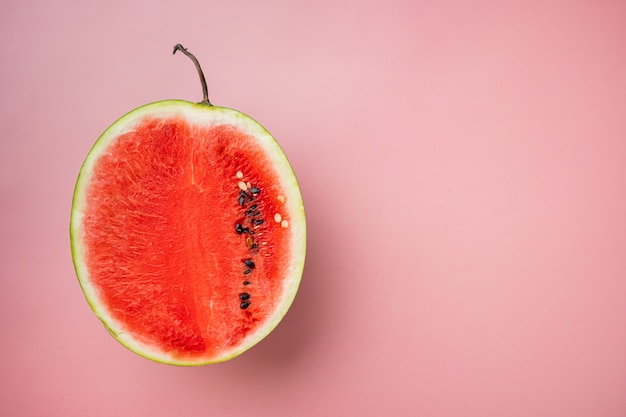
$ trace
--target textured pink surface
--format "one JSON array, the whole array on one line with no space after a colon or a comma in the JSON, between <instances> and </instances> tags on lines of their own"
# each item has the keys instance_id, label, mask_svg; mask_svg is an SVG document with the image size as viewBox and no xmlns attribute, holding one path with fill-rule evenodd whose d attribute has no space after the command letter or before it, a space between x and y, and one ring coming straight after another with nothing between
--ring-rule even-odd
<instances>
[{"instance_id":1,"label":"textured pink surface","mask_svg":"<svg viewBox=\"0 0 626 417\"><path fill-rule=\"evenodd\" d=\"M11 0L0 5L0 34L3 40L0 80L1 281L0 416L239 416L253 413L264 416L464 416L623 417L626 413L626 7L624 1L348 1L344 2L232 1L123 2ZM196 76L187 58L170 54L177 41L189 47L204 62L213 103L238 108L259 120L279 139L297 171L308 210L309 250L303 285L291 311L277 330L257 347L233 361L204 368L179 368L153 363L130 353L113 340L91 313L74 276L68 241L69 210L75 178L84 157L99 134L122 113L146 102L167 98L202 99Z\"/></svg>"}]
</instances>

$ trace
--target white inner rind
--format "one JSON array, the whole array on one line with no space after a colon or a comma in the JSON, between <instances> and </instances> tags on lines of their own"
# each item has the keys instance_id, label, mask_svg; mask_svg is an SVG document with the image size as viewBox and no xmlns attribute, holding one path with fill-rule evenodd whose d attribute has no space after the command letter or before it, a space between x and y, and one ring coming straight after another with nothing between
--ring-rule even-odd
<instances>
[{"instance_id":1,"label":"white inner rind","mask_svg":"<svg viewBox=\"0 0 626 417\"><path fill-rule=\"evenodd\" d=\"M71 245L74 264L78 278L87 300L93 311L117 340L132 351L155 361L179 365L199 365L224 361L239 355L260 341L276 327L291 306L297 292L303 271L306 248L306 225L304 208L297 180L287 158L277 142L261 125L247 115L232 109L177 100L167 100L149 104L138 108L126 114L109 127L95 143L84 162L79 175L74 193L70 225ZM224 124L231 124L257 139L276 172L285 193L285 212L289 214L290 222L286 232L291 234L291 250L290 261L285 272L283 296L265 324L244 338L239 345L224 351L219 356L188 361L174 358L169 354L137 340L129 333L125 332L120 323L114 319L101 302L96 289L92 284L85 260L82 223L86 202L86 191L90 182L95 164L117 137L132 130L146 117L155 118L183 117L191 124L202 127L211 127Z\"/></svg>"}]
</instances>

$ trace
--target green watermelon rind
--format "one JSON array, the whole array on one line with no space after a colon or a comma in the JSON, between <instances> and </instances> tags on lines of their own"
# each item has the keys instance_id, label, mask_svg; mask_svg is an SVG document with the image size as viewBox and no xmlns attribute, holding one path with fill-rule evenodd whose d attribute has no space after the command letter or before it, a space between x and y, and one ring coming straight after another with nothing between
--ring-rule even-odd
<instances>
[{"instance_id":1,"label":"green watermelon rind","mask_svg":"<svg viewBox=\"0 0 626 417\"><path fill-rule=\"evenodd\" d=\"M102 133L89 152L80 170L73 195L70 223L70 237L72 258L77 277L89 306L111 335L124 346L139 355L154 361L167 364L183 366L197 366L222 362L235 358L261 341L280 323L294 301L302 277L306 252L306 220L300 188L294 172L284 152L278 143L266 129L249 116L234 109L179 100L164 100L144 105L133 110L121 117ZM290 218L291 244L291 262L285 274L283 296L273 313L262 326L242 340L240 344L214 357L194 360L179 359L143 343L126 332L112 317L101 304L96 290L91 283L89 273L83 260L82 231L81 227L85 200L85 191L90 179L94 164L115 138L127 131L146 117L172 117L182 116L199 125L208 126L225 123L233 124L258 139L276 171L284 189L286 200L285 205Z\"/></svg>"}]
</instances>

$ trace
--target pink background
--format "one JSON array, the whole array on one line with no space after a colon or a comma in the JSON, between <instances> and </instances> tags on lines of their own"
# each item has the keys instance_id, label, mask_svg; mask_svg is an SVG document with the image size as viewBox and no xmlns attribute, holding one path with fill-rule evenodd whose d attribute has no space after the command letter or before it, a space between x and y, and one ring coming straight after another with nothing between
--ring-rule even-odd
<instances>
[{"instance_id":1,"label":"pink background","mask_svg":"<svg viewBox=\"0 0 626 417\"><path fill-rule=\"evenodd\" d=\"M0 415L5 416L463 416L622 417L626 415L626 9L625 1L539 0L491 1L193 1L4 1L0 6L0 182L0 274ZM301 290L285 321L257 347L231 362L200 368L179 368L150 362L126 350L107 334L87 305L75 277L70 256L68 226L73 186L82 161L98 135L120 115L141 104L167 98L202 99L193 64L170 50L179 41L199 56L207 74L212 102L249 113L267 127L283 145L299 177L308 212L309 252Z\"/></svg>"}]
</instances>

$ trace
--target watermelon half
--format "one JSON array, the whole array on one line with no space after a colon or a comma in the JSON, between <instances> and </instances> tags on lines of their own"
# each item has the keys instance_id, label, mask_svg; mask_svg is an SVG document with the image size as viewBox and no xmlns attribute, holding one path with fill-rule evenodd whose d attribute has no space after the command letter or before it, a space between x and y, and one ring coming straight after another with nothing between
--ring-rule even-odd
<instances>
[{"instance_id":1,"label":"watermelon half","mask_svg":"<svg viewBox=\"0 0 626 417\"><path fill-rule=\"evenodd\" d=\"M78 279L90 306L111 334L130 350L155 361L178 365L199 365L225 361L240 354L264 338L279 322L288 310L297 292L304 266L306 231L303 203L294 173L284 153L269 132L251 118L235 110L203 103L169 100L145 105L123 116L104 132L90 151L80 171L73 198L70 227L72 255Z\"/></svg>"}]
</instances>

